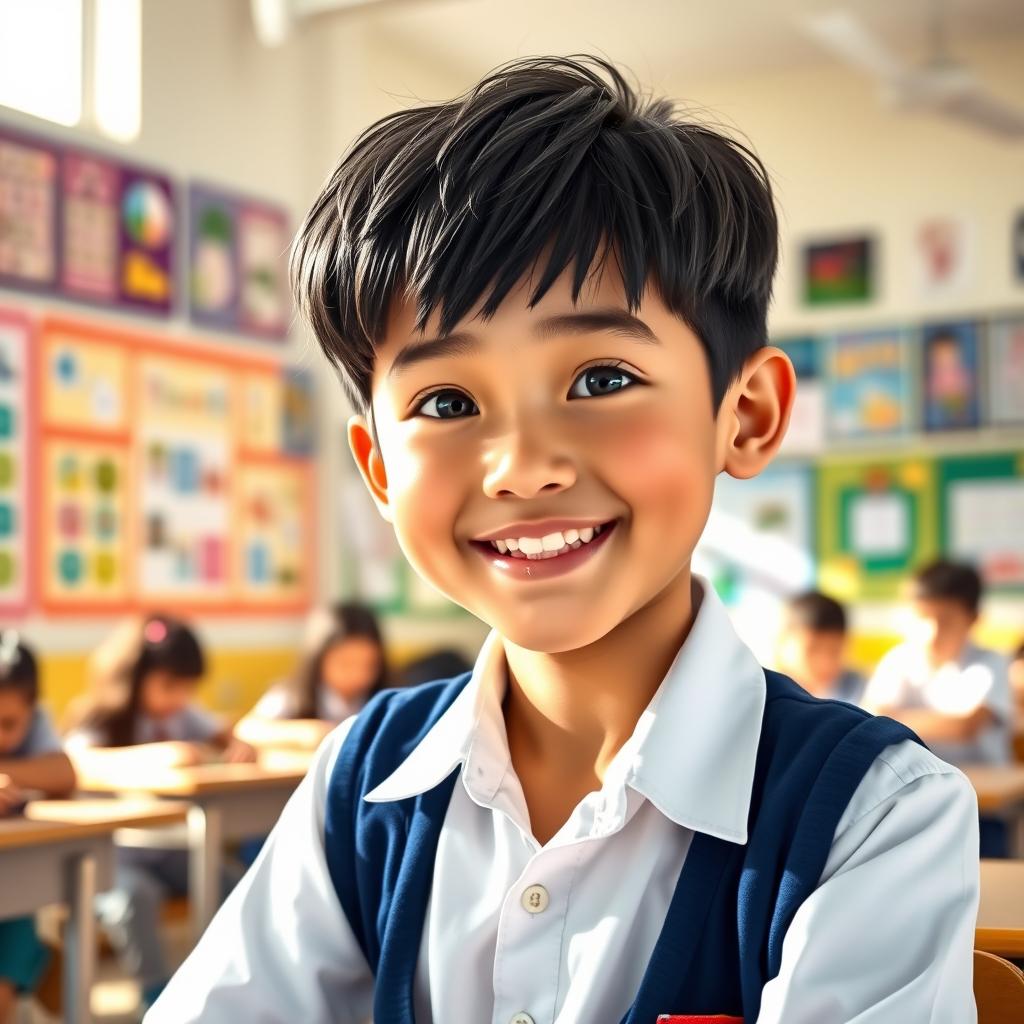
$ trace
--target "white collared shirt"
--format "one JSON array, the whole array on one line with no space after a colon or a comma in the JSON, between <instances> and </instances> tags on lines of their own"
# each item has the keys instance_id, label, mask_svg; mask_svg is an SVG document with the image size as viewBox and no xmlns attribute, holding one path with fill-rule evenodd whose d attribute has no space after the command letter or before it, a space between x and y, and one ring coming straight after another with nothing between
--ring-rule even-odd
<instances>
[{"instance_id":1,"label":"white collared shirt","mask_svg":"<svg viewBox=\"0 0 1024 1024\"><path fill-rule=\"evenodd\" d=\"M542 848L533 837L521 788L510 761L501 706L507 672L500 637L492 633L481 650L471 682L413 752L366 800L393 800L425 791L462 765L441 832L415 983L416 1024L617 1024L635 997L695 830L743 844L765 695L763 670L737 637L714 591L704 584L704 596L690 633L632 736L612 760L599 791L587 794L558 833ZM972 990L972 954L978 895L977 799L962 774L909 740L886 749L872 765L843 814L818 888L799 909L784 940L781 973L764 988L759 1024L972 1024L976 1019ZM373 979L345 918L328 875L323 846L324 802L330 772L353 719L328 737L256 863L229 899L149 1015L146 1024L269 1024L364 1023L371 1016Z\"/></svg>"}]
</instances>

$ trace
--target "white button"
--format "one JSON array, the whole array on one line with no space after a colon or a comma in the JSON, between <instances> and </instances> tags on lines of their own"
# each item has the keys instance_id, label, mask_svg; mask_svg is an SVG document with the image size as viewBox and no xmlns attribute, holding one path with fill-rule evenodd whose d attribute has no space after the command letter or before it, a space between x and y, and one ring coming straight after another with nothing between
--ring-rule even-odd
<instances>
[{"instance_id":1,"label":"white button","mask_svg":"<svg viewBox=\"0 0 1024 1024\"><path fill-rule=\"evenodd\" d=\"M519 1012L511 1018L510 1024L535 1024L534 1019L527 1012Z\"/></svg>"},{"instance_id":2,"label":"white button","mask_svg":"<svg viewBox=\"0 0 1024 1024\"><path fill-rule=\"evenodd\" d=\"M524 890L521 900L523 908L532 914L542 913L547 907L549 902L549 896L547 891L542 885L533 885ZM524 1023L529 1020L529 1018L525 1018Z\"/></svg>"}]
</instances>

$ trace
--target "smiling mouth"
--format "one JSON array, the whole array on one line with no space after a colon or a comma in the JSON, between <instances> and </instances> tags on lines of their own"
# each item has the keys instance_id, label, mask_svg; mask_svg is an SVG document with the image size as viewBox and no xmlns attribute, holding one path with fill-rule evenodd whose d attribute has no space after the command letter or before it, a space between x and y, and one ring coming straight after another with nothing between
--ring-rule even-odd
<instances>
[{"instance_id":1,"label":"smiling mouth","mask_svg":"<svg viewBox=\"0 0 1024 1024\"><path fill-rule=\"evenodd\" d=\"M473 545L482 551L515 560L528 561L540 561L558 558L593 543L599 537L613 528L617 520L610 520L597 526L553 532L542 537L525 537L485 541L470 541Z\"/></svg>"}]
</instances>

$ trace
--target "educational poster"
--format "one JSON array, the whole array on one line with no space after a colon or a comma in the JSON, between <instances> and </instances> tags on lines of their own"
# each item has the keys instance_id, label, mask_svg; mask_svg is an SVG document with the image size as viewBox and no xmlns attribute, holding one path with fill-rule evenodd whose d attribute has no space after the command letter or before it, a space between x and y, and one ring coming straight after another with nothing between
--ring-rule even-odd
<instances>
[{"instance_id":1,"label":"educational poster","mask_svg":"<svg viewBox=\"0 0 1024 1024\"><path fill-rule=\"evenodd\" d=\"M122 610L130 596L130 550L128 520L131 489L129 450L119 443L53 436L42 440L41 595L45 606L71 610Z\"/></svg>"},{"instance_id":2,"label":"educational poster","mask_svg":"<svg viewBox=\"0 0 1024 1024\"><path fill-rule=\"evenodd\" d=\"M874 296L874 243L870 237L858 237L839 240L810 243L804 247L803 268L804 272L803 299L809 306L828 306L845 303L870 301Z\"/></svg>"},{"instance_id":3,"label":"educational poster","mask_svg":"<svg viewBox=\"0 0 1024 1024\"><path fill-rule=\"evenodd\" d=\"M797 378L797 389L788 429L779 453L785 455L806 455L817 454L823 450L825 435L825 397L824 370L827 339L816 337L799 337L775 340L771 343L783 350L793 363Z\"/></svg>"},{"instance_id":4,"label":"educational poster","mask_svg":"<svg viewBox=\"0 0 1024 1024\"><path fill-rule=\"evenodd\" d=\"M287 276L287 255L291 240L287 215L280 207L193 183L189 188L189 279L191 316L195 322L223 329L255 334L275 340L286 338L290 309Z\"/></svg>"},{"instance_id":5,"label":"educational poster","mask_svg":"<svg viewBox=\"0 0 1024 1024\"><path fill-rule=\"evenodd\" d=\"M916 566L939 553L935 468L932 461L924 458L827 463L819 467L818 533L819 537L820 583L823 589L846 601L864 598L892 599L898 596L903 582Z\"/></svg>"},{"instance_id":6,"label":"educational poster","mask_svg":"<svg viewBox=\"0 0 1024 1024\"><path fill-rule=\"evenodd\" d=\"M58 150L44 142L15 134L0 129L0 284L16 287L51 289L57 284L58 165Z\"/></svg>"},{"instance_id":7,"label":"educational poster","mask_svg":"<svg viewBox=\"0 0 1024 1024\"><path fill-rule=\"evenodd\" d=\"M938 471L941 490L940 508L943 548L951 557L971 562L979 569L989 586L1009 588L1024 588L1024 455L1016 451L990 454L955 456L941 460Z\"/></svg>"},{"instance_id":8,"label":"educational poster","mask_svg":"<svg viewBox=\"0 0 1024 1024\"><path fill-rule=\"evenodd\" d=\"M902 432L910 424L911 391L909 357L911 345L904 331L893 329L836 335L832 346L828 404L830 434L838 438L860 438L890 435Z\"/></svg>"},{"instance_id":9,"label":"educational poster","mask_svg":"<svg viewBox=\"0 0 1024 1024\"><path fill-rule=\"evenodd\" d=\"M284 389L282 375L273 371L255 371L244 373L241 382L241 414L242 418L241 441L243 450L256 454L276 453L281 450L284 419Z\"/></svg>"},{"instance_id":10,"label":"educational poster","mask_svg":"<svg viewBox=\"0 0 1024 1024\"><path fill-rule=\"evenodd\" d=\"M41 333L41 349L42 389L41 418L49 428L126 435L130 422L129 397L129 351L122 346L105 341L101 332L79 331L56 325Z\"/></svg>"},{"instance_id":11,"label":"educational poster","mask_svg":"<svg viewBox=\"0 0 1024 1024\"><path fill-rule=\"evenodd\" d=\"M978 427L980 420L979 324L971 322L931 324L924 328L922 338L924 428L929 431L953 430Z\"/></svg>"},{"instance_id":12,"label":"educational poster","mask_svg":"<svg viewBox=\"0 0 1024 1024\"><path fill-rule=\"evenodd\" d=\"M971 222L961 217L932 217L921 222L914 233L913 266L916 289L921 298L932 299L958 295L974 285L974 230Z\"/></svg>"},{"instance_id":13,"label":"educational poster","mask_svg":"<svg viewBox=\"0 0 1024 1024\"><path fill-rule=\"evenodd\" d=\"M30 549L29 531L31 522L28 505L28 474L30 462L28 454L28 359L33 331L29 322L15 313L0 309L0 612L14 614L24 611L28 600L28 574L27 556Z\"/></svg>"},{"instance_id":14,"label":"educational poster","mask_svg":"<svg viewBox=\"0 0 1024 1024\"><path fill-rule=\"evenodd\" d=\"M280 463L245 464L239 467L238 508L238 526L241 560L240 573L245 604L273 603L277 605L302 604L311 584L309 577L310 551L313 542L310 504L313 500L308 465Z\"/></svg>"},{"instance_id":15,"label":"educational poster","mask_svg":"<svg viewBox=\"0 0 1024 1024\"><path fill-rule=\"evenodd\" d=\"M140 599L147 604L224 602L232 588L230 557L233 525L231 483L233 464L232 381L230 368L196 359L144 354L137 361L137 388L141 399L135 450L141 474L137 529L140 535L137 582Z\"/></svg>"},{"instance_id":16,"label":"educational poster","mask_svg":"<svg viewBox=\"0 0 1024 1024\"><path fill-rule=\"evenodd\" d=\"M995 426L1019 425L1024 423L1024 318L992 321L988 328L988 362L991 369L988 375L988 421Z\"/></svg>"},{"instance_id":17,"label":"educational poster","mask_svg":"<svg viewBox=\"0 0 1024 1024\"><path fill-rule=\"evenodd\" d=\"M124 306L134 309L166 315L171 313L174 300L174 257L176 242L176 216L172 185L165 176L83 151L69 149L64 153L62 175L63 204L61 289L69 297Z\"/></svg>"},{"instance_id":18,"label":"educational poster","mask_svg":"<svg viewBox=\"0 0 1024 1024\"><path fill-rule=\"evenodd\" d=\"M287 454L295 456L312 456L316 447L315 388L313 373L300 368L285 368L283 380L283 449Z\"/></svg>"}]
</instances>

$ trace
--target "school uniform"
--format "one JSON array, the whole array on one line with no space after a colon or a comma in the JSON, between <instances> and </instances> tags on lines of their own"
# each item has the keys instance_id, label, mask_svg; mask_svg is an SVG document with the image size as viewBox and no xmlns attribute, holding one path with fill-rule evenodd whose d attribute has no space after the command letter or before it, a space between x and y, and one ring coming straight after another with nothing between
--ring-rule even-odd
<instances>
[{"instance_id":1,"label":"school uniform","mask_svg":"<svg viewBox=\"0 0 1024 1024\"><path fill-rule=\"evenodd\" d=\"M11 983L19 993L27 993L35 990L48 961L48 951L37 935L34 917L30 915L12 919L0 920L0 978ZM26 735L15 751L0 755L0 760L24 759L63 752L60 740L49 717L40 707L36 706Z\"/></svg>"},{"instance_id":2,"label":"school uniform","mask_svg":"<svg viewBox=\"0 0 1024 1024\"><path fill-rule=\"evenodd\" d=\"M144 992L165 982L170 973L160 936L161 906L169 897L186 895L188 888L189 859L187 850L180 848L137 848L120 846L116 849L114 888L97 896L96 911L125 969L138 979ZM213 715L194 705L188 705L181 711L164 719L138 715L132 734L133 745L165 741L207 743L223 732L223 726ZM68 735L66 745L69 751L107 745L102 730L81 728ZM234 879L225 879L225 892Z\"/></svg>"},{"instance_id":3,"label":"school uniform","mask_svg":"<svg viewBox=\"0 0 1024 1024\"><path fill-rule=\"evenodd\" d=\"M471 675L379 696L328 738L257 860L146 1018L147 1024L314 1022L417 1024L654 1024L659 1014L722 1014L752 1024L889 1024L893 1021L973 1022L972 953L978 894L976 799L962 773L937 759L902 726L838 702L814 700L787 678L763 670L738 638L712 588L699 580L702 597L690 634L632 735L609 765L600 790L586 795L560 830L543 848L533 838L520 785L511 765L501 709L508 674L499 635L488 637Z\"/></svg>"},{"instance_id":4,"label":"school uniform","mask_svg":"<svg viewBox=\"0 0 1024 1024\"><path fill-rule=\"evenodd\" d=\"M931 666L923 646L907 642L893 648L880 661L870 681L864 698L867 706L881 708L925 709L942 713L964 715L984 706L992 712L993 721L972 740L960 743L932 743L930 748L941 758L953 764L1009 764L1012 759L1013 698L1009 680L1009 659L1000 653L967 643L957 659L937 667Z\"/></svg>"},{"instance_id":5,"label":"school uniform","mask_svg":"<svg viewBox=\"0 0 1024 1024\"><path fill-rule=\"evenodd\" d=\"M299 698L290 684L282 682L270 687L253 708L251 714L256 717L275 721L296 719L301 711ZM321 721L339 723L356 714L366 704L364 700L353 701L345 698L327 686L321 684L317 689L315 700L316 718Z\"/></svg>"}]
</instances>

